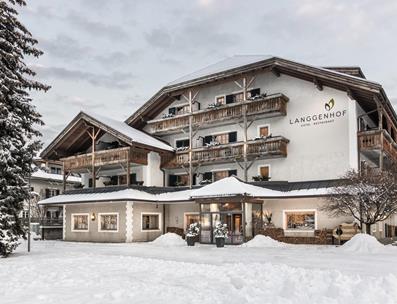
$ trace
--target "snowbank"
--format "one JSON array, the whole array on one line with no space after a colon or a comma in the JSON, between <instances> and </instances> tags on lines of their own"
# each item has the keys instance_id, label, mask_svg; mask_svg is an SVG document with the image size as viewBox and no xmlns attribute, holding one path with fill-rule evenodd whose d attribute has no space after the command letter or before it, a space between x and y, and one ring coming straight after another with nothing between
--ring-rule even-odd
<instances>
[{"instance_id":1,"label":"snowbank","mask_svg":"<svg viewBox=\"0 0 397 304\"><path fill-rule=\"evenodd\" d=\"M166 233L166 234L159 236L159 237L150 243L153 245L163 247L179 247L186 246L186 244L182 237L174 233Z\"/></svg>"},{"instance_id":2,"label":"snowbank","mask_svg":"<svg viewBox=\"0 0 397 304\"><path fill-rule=\"evenodd\" d=\"M275 240L268 236L260 235L256 235L253 239L241 245L242 247L261 248L271 248L284 247L286 244L283 243Z\"/></svg>"},{"instance_id":3,"label":"snowbank","mask_svg":"<svg viewBox=\"0 0 397 304\"><path fill-rule=\"evenodd\" d=\"M384 245L378 242L376 238L370 235L359 233L361 234L357 234L348 241L343 245L340 248L344 251L348 252L361 253L373 253L381 251L384 249Z\"/></svg>"}]
</instances>

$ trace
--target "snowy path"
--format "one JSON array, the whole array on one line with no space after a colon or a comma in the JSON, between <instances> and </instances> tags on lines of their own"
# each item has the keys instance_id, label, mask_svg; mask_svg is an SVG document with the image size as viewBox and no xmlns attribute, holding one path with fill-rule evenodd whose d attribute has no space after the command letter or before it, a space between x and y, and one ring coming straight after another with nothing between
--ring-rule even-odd
<instances>
[{"instance_id":1,"label":"snowy path","mask_svg":"<svg viewBox=\"0 0 397 304\"><path fill-rule=\"evenodd\" d=\"M23 245L19 248L18 253L8 259L0 259L0 303L87 303L279 303L397 303L397 248L385 248L385 252L380 254L346 254L333 247L292 246L287 248L251 248L229 247L220 250L211 246L168 248L155 247L148 244L96 244L47 241L45 242L33 242L32 253L28 256Z\"/></svg>"}]
</instances>

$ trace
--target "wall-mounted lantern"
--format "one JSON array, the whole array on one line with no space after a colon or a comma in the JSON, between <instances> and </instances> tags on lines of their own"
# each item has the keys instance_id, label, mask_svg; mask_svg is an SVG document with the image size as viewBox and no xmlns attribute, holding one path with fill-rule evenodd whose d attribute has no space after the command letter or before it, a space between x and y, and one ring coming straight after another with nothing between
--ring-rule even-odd
<instances>
[{"instance_id":1,"label":"wall-mounted lantern","mask_svg":"<svg viewBox=\"0 0 397 304\"><path fill-rule=\"evenodd\" d=\"M96 217L95 213L92 213L91 218L92 221L95 221Z\"/></svg>"}]
</instances>

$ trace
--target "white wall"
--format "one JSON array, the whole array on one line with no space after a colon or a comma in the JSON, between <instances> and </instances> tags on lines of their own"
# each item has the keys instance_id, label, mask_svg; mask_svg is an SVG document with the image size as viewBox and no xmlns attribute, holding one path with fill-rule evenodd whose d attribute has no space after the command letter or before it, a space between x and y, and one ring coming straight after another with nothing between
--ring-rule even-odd
<instances>
[{"instance_id":1,"label":"white wall","mask_svg":"<svg viewBox=\"0 0 397 304\"><path fill-rule=\"evenodd\" d=\"M271 164L272 180L281 180L296 181L339 178L357 161L353 152L356 148L356 143L351 142L355 137L354 121L356 120L356 112L355 101L350 100L346 93L327 87L320 91L310 82L284 75L277 77L271 73L264 73L257 76L251 88L260 87L262 93L272 94L277 93L283 93L290 99L287 105L287 116L259 119L253 122L248 131L248 138L253 139L258 136L258 126L270 124L270 132L274 136L283 136L290 140L287 159L282 158L256 161L249 170L249 179L258 172L258 166L262 164ZM202 107L214 102L215 96L240 91L233 81L212 86L201 89L198 99ZM196 137L210 134L223 132L238 131L238 141L242 140L242 129L233 121L230 125L198 130ZM327 123L310 122L309 124L299 123L294 123L296 119L300 120L303 117L336 113L342 113L341 117L336 117ZM175 135L163 136L164 140L175 146L175 139L186 138L186 134L180 133ZM334 98L335 103L334 108L328 112L325 108L325 104ZM231 164L210 166L214 168L222 167L229 168ZM198 147L201 141L193 140L193 146Z\"/></svg>"}]
</instances>

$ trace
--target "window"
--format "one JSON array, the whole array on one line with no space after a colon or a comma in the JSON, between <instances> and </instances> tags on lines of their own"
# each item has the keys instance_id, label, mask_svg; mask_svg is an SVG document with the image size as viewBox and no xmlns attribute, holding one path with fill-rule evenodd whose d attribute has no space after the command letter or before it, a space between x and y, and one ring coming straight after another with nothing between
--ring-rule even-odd
<instances>
[{"instance_id":1,"label":"window","mask_svg":"<svg viewBox=\"0 0 397 304\"><path fill-rule=\"evenodd\" d=\"M197 223L199 223L200 219L199 213L185 213L185 229L189 228L190 224Z\"/></svg>"},{"instance_id":2,"label":"window","mask_svg":"<svg viewBox=\"0 0 397 304\"><path fill-rule=\"evenodd\" d=\"M222 104L222 105L226 103L225 96L219 96L221 97L216 97L216 104Z\"/></svg>"},{"instance_id":3,"label":"window","mask_svg":"<svg viewBox=\"0 0 397 304\"><path fill-rule=\"evenodd\" d=\"M45 197L48 198L59 195L60 194L60 190L58 189L45 189Z\"/></svg>"},{"instance_id":4,"label":"window","mask_svg":"<svg viewBox=\"0 0 397 304\"><path fill-rule=\"evenodd\" d=\"M224 144L236 142L237 140L237 132L235 131L233 132L225 133L213 135L205 136L203 140L203 145L209 144L212 142L216 142L220 144Z\"/></svg>"},{"instance_id":5,"label":"window","mask_svg":"<svg viewBox=\"0 0 397 304\"><path fill-rule=\"evenodd\" d=\"M99 223L98 221L99 229L97 230L106 232L108 231L111 232L117 232L118 230L118 213L99 213Z\"/></svg>"},{"instance_id":6,"label":"window","mask_svg":"<svg viewBox=\"0 0 397 304\"><path fill-rule=\"evenodd\" d=\"M269 126L263 126L259 127L259 137L265 137L269 136Z\"/></svg>"},{"instance_id":7,"label":"window","mask_svg":"<svg viewBox=\"0 0 397 304\"><path fill-rule=\"evenodd\" d=\"M182 174L184 175L169 175L169 186L184 186L188 185L189 181L189 176L186 174Z\"/></svg>"},{"instance_id":8,"label":"window","mask_svg":"<svg viewBox=\"0 0 397 304\"><path fill-rule=\"evenodd\" d=\"M261 166L259 169L260 173L259 171L261 177L266 178L268 179L270 176L270 167L268 166Z\"/></svg>"},{"instance_id":9,"label":"window","mask_svg":"<svg viewBox=\"0 0 397 304\"><path fill-rule=\"evenodd\" d=\"M72 231L88 231L89 227L89 219L88 221L89 215L87 214L72 214Z\"/></svg>"},{"instance_id":10,"label":"window","mask_svg":"<svg viewBox=\"0 0 397 304\"><path fill-rule=\"evenodd\" d=\"M171 106L168 110L168 113L171 115L179 115L187 113L189 113L189 104L185 104L187 105L183 105L172 107Z\"/></svg>"},{"instance_id":11,"label":"window","mask_svg":"<svg viewBox=\"0 0 397 304\"><path fill-rule=\"evenodd\" d=\"M215 135L214 137L214 141L220 143L220 144L224 144L228 143L228 137L229 139L228 133L226 133L224 134Z\"/></svg>"},{"instance_id":12,"label":"window","mask_svg":"<svg viewBox=\"0 0 397 304\"><path fill-rule=\"evenodd\" d=\"M176 140L176 148L178 148L189 147L190 141L189 139L182 139L180 140Z\"/></svg>"},{"instance_id":13,"label":"window","mask_svg":"<svg viewBox=\"0 0 397 304\"><path fill-rule=\"evenodd\" d=\"M127 183L127 175L122 175L118 176L118 185L126 185ZM131 173L130 176L130 184L136 184L137 180L136 179L136 173ZM116 179L116 184L114 185L117 185L117 181ZM117 179L117 176L116 177Z\"/></svg>"},{"instance_id":14,"label":"window","mask_svg":"<svg viewBox=\"0 0 397 304\"><path fill-rule=\"evenodd\" d=\"M237 170L226 170L222 171L217 171L213 172L214 176L214 181L217 181L222 179L226 177L229 177L233 175L237 176Z\"/></svg>"},{"instance_id":15,"label":"window","mask_svg":"<svg viewBox=\"0 0 397 304\"><path fill-rule=\"evenodd\" d=\"M142 231L160 230L160 213L143 213L142 216Z\"/></svg>"},{"instance_id":16,"label":"window","mask_svg":"<svg viewBox=\"0 0 397 304\"><path fill-rule=\"evenodd\" d=\"M285 222L284 225L286 230L312 231L316 229L316 211L312 210L307 211L303 210L301 211L284 211L284 218Z\"/></svg>"},{"instance_id":17,"label":"window","mask_svg":"<svg viewBox=\"0 0 397 304\"><path fill-rule=\"evenodd\" d=\"M256 96L260 95L260 88L255 88L257 89L253 89L247 92L247 98L252 98Z\"/></svg>"},{"instance_id":18,"label":"window","mask_svg":"<svg viewBox=\"0 0 397 304\"><path fill-rule=\"evenodd\" d=\"M229 176L228 171L218 171L214 172L214 181L217 181Z\"/></svg>"},{"instance_id":19,"label":"window","mask_svg":"<svg viewBox=\"0 0 397 304\"><path fill-rule=\"evenodd\" d=\"M61 174L61 168L57 167L50 167L50 172L53 174Z\"/></svg>"}]
</instances>

